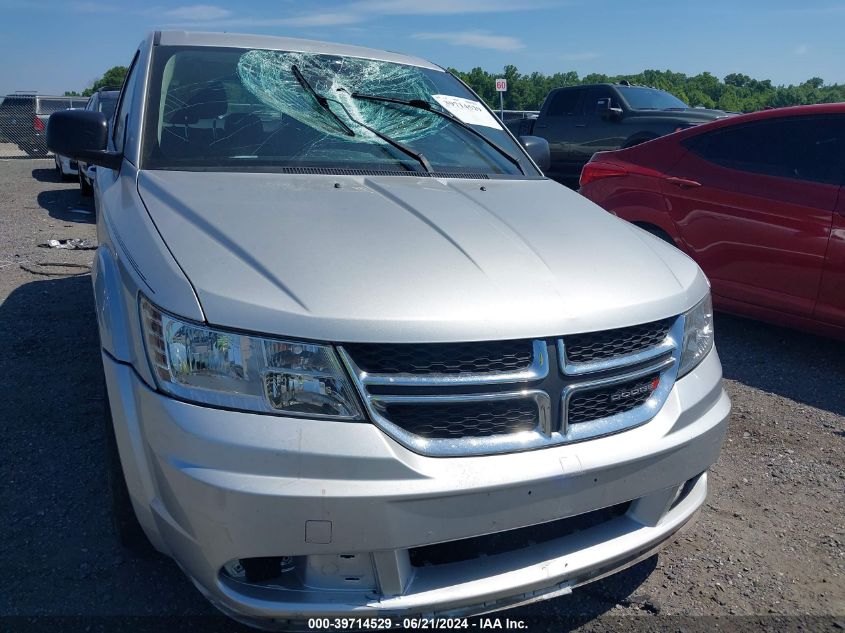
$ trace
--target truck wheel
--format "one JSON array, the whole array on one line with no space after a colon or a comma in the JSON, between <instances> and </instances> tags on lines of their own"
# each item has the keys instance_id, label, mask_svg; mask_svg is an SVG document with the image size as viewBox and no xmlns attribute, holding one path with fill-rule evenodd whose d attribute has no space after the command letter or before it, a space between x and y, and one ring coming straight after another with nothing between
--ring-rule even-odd
<instances>
[{"instance_id":1,"label":"truck wheel","mask_svg":"<svg viewBox=\"0 0 845 633\"><path fill-rule=\"evenodd\" d=\"M651 133L638 133L628 138L622 145L622 149L626 149L640 144L644 142L658 138L658 135Z\"/></svg>"},{"instance_id":2,"label":"truck wheel","mask_svg":"<svg viewBox=\"0 0 845 633\"><path fill-rule=\"evenodd\" d=\"M80 191L81 195L85 197L91 197L93 194L93 189L92 185L87 182L83 177L80 170L78 176Z\"/></svg>"},{"instance_id":3,"label":"truck wheel","mask_svg":"<svg viewBox=\"0 0 845 633\"><path fill-rule=\"evenodd\" d=\"M106 455L105 457L112 526L116 536L123 547L143 557L149 557L155 554L154 549L144 533L134 513L120 460L115 434L107 390L103 381L104 407L103 413Z\"/></svg>"}]
</instances>

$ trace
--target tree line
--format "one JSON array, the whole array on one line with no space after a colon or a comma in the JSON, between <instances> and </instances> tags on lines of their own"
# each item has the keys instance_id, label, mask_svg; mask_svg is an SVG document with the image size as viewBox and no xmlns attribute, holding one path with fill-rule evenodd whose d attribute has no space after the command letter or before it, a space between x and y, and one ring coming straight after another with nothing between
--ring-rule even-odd
<instances>
[{"instance_id":1,"label":"tree line","mask_svg":"<svg viewBox=\"0 0 845 633\"><path fill-rule=\"evenodd\" d=\"M630 83L654 87L668 91L692 107L715 108L733 112L750 112L768 108L845 101L845 84L825 84L821 78L814 77L798 85L773 85L771 80L756 80L745 74L731 73L722 80L708 72L691 76L670 71L647 70L633 75L608 75L594 73L581 77L574 71L546 75L541 73L521 74L515 66L507 65L501 74L492 74L478 67L466 72L449 69L465 82L493 109L499 109L499 97L495 89L495 78L507 78L508 90L504 95L504 108L514 110L538 110L551 89L566 86L597 83L616 83L626 79Z\"/></svg>"},{"instance_id":2,"label":"tree line","mask_svg":"<svg viewBox=\"0 0 845 633\"><path fill-rule=\"evenodd\" d=\"M81 93L76 91L66 91L63 96L90 96L101 89L119 90L128 71L127 66L114 66L108 70L88 88L84 89Z\"/></svg>"},{"instance_id":3,"label":"tree line","mask_svg":"<svg viewBox=\"0 0 845 633\"><path fill-rule=\"evenodd\" d=\"M495 88L495 79L502 76L508 80L508 90L504 95L505 110L538 110L549 91L555 88L583 84L627 81L666 90L693 107L716 108L733 112L748 112L774 107L845 101L845 84L825 84L821 78L814 77L798 85L776 86L769 80L758 80L739 73L732 73L720 79L708 72L692 76L670 71L647 70L635 75L607 75L594 73L581 77L574 71L546 75L542 73L521 74L515 66L507 65L500 74L493 74L478 67L466 72L449 69L465 82L494 109L499 108L499 98ZM127 71L126 66L115 66L106 71L103 76L82 92L81 96L89 96L101 88L120 88ZM81 94L68 91L67 96Z\"/></svg>"}]
</instances>

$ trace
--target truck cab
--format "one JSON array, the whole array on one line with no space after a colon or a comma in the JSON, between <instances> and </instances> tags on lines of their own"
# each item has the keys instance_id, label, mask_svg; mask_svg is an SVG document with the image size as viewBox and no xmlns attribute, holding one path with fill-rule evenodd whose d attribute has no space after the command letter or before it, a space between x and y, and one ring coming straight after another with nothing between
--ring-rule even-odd
<instances>
[{"instance_id":1,"label":"truck cab","mask_svg":"<svg viewBox=\"0 0 845 633\"><path fill-rule=\"evenodd\" d=\"M634 85L625 82L617 84L598 84L567 87L552 90L547 97L536 120L524 119L511 122L507 125L515 135L535 135L548 140L551 154L551 167L546 175L566 184L575 184L582 168L596 152L624 148L727 115L723 111L692 108L668 92L654 88Z\"/></svg>"}]
</instances>

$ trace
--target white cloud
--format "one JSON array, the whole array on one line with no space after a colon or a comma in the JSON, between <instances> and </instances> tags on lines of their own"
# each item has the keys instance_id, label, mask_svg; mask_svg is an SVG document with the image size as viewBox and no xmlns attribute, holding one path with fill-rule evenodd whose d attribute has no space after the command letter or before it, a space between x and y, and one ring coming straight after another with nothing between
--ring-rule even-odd
<instances>
[{"instance_id":1,"label":"white cloud","mask_svg":"<svg viewBox=\"0 0 845 633\"><path fill-rule=\"evenodd\" d=\"M171 19L191 21L207 21L218 20L229 17L232 12L224 8L212 5L197 4L193 5L177 7L164 12L164 15Z\"/></svg>"},{"instance_id":2,"label":"white cloud","mask_svg":"<svg viewBox=\"0 0 845 633\"><path fill-rule=\"evenodd\" d=\"M526 11L561 5L561 0L527 0L522 3L511 0L358 0L344 6L343 11L306 13L282 18L269 18L265 19L252 17L237 18L226 22L233 26L292 26L296 27L321 26L334 26L356 24L391 15L451 15Z\"/></svg>"},{"instance_id":3,"label":"white cloud","mask_svg":"<svg viewBox=\"0 0 845 633\"><path fill-rule=\"evenodd\" d=\"M273 24L295 26L333 26L351 24L356 23L361 21L362 17L351 13L336 12L338 13L324 13L306 14L289 18L272 19L269 21Z\"/></svg>"},{"instance_id":4,"label":"white cloud","mask_svg":"<svg viewBox=\"0 0 845 633\"><path fill-rule=\"evenodd\" d=\"M526 0L522 3L511 0L356 0L347 4L339 11L310 12L281 17L248 15L230 17L230 11L212 5L197 5L182 7L166 12L166 16L175 20L171 26L191 27L196 26L218 26L226 29L248 26L330 27L364 23L386 16L479 14L529 11L554 6L561 6L566 0ZM492 48L513 46L514 42L504 41L495 46L486 45L481 47ZM215 16L214 11L226 12ZM476 38L478 42L484 41Z\"/></svg>"},{"instance_id":5,"label":"white cloud","mask_svg":"<svg viewBox=\"0 0 845 633\"><path fill-rule=\"evenodd\" d=\"M565 61L584 61L594 59L600 56L595 52L579 52L577 53L566 53L558 56L558 59Z\"/></svg>"},{"instance_id":6,"label":"white cloud","mask_svg":"<svg viewBox=\"0 0 845 633\"><path fill-rule=\"evenodd\" d=\"M794 49L794 53L799 56L802 56L807 54L809 50L809 47L805 44L800 44Z\"/></svg>"},{"instance_id":7,"label":"white cloud","mask_svg":"<svg viewBox=\"0 0 845 633\"><path fill-rule=\"evenodd\" d=\"M424 40L440 40L456 46L463 46L508 51L514 51L526 47L519 39L504 35L496 35L484 32L474 31L460 31L458 32L418 33L413 35L414 38Z\"/></svg>"},{"instance_id":8,"label":"white cloud","mask_svg":"<svg viewBox=\"0 0 845 633\"><path fill-rule=\"evenodd\" d=\"M359 0L349 5L348 10L377 15L447 15L522 11L542 8L562 4L558 2L537 0L522 2L516 2L512 0Z\"/></svg>"}]
</instances>

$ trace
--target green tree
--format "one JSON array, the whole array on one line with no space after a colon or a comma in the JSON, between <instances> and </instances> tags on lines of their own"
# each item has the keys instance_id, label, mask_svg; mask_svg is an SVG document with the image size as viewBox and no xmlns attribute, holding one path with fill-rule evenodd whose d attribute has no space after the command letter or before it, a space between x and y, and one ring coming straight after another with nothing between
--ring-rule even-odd
<instances>
[{"instance_id":1,"label":"green tree","mask_svg":"<svg viewBox=\"0 0 845 633\"><path fill-rule=\"evenodd\" d=\"M82 96L90 96L95 92L103 88L112 89L116 90L120 88L129 69L124 66L114 66L105 72L101 78L95 81L91 87L84 90Z\"/></svg>"},{"instance_id":2,"label":"green tree","mask_svg":"<svg viewBox=\"0 0 845 633\"><path fill-rule=\"evenodd\" d=\"M802 104L845 101L845 85L833 84L826 86L821 78L814 77L798 85L774 86L770 79L759 80L742 73L730 73L722 80L708 72L690 76L668 70L647 69L637 74L611 76L595 72L580 79L575 71L559 72L549 75L536 72L527 75L521 74L515 66L508 65L501 72L491 73L477 66L468 72L452 71L470 86L487 103L495 110L499 108L499 99L494 86L495 77L507 77L509 90L505 95L505 109L528 110L539 110L548 92L555 88L580 84L628 81L633 84L651 86L668 91L693 107L719 108L739 112L748 112L770 107L779 107Z\"/></svg>"}]
</instances>

